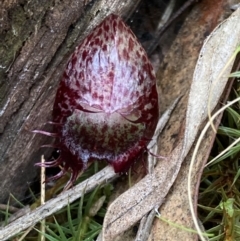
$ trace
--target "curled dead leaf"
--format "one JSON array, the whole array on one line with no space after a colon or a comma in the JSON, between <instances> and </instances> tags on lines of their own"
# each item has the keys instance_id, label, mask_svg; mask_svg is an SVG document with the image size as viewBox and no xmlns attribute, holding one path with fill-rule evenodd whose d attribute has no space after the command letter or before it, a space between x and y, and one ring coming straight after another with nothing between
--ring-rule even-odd
<instances>
[{"instance_id":1,"label":"curled dead leaf","mask_svg":"<svg viewBox=\"0 0 240 241\"><path fill-rule=\"evenodd\" d=\"M183 161L187 155L198 135L199 128L207 117L208 103L210 98L210 109L212 111L218 102L227 83L233 62L224 68L239 43L240 37L240 10L237 10L225 21L217 27L207 39L201 50L194 74L193 80L189 96L187 110L185 131L184 135L179 138L177 146L168 156L168 162L164 165L158 165L155 169L153 173L148 175L138 183L120 196L111 204L105 217L103 231L103 240L106 241L114 240L115 237L129 228L139 220L152 209L158 205L163 203L164 199L177 176Z\"/></svg>"}]
</instances>

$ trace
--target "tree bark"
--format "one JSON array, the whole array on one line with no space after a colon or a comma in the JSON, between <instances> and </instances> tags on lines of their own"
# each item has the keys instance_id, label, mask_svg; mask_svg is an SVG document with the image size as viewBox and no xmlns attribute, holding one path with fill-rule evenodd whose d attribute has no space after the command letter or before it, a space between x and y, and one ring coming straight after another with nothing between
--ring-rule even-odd
<instances>
[{"instance_id":1,"label":"tree bark","mask_svg":"<svg viewBox=\"0 0 240 241\"><path fill-rule=\"evenodd\" d=\"M34 163L39 162L41 154L48 154L49 149L40 149L40 145L51 143L54 139L41 135L30 132L35 129L45 130L48 128L46 123L51 120L51 113L57 87L65 65L70 55L73 50L95 26L112 11L121 16L128 16L132 9L137 6L138 0L134 1L130 0L123 1L119 0L100 0L96 1L78 0L66 0L62 1L54 0L34 0L30 1L24 0L5 0L0 5L0 202L5 202L11 192L16 198L21 198L28 187L28 183L33 179L39 168L34 167Z\"/></svg>"}]
</instances>

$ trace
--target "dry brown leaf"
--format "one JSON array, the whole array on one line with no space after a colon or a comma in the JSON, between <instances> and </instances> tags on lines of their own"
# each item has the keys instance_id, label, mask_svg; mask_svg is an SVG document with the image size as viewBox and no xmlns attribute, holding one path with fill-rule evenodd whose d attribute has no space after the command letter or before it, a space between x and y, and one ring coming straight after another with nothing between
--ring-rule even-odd
<instances>
[{"instance_id":1,"label":"dry brown leaf","mask_svg":"<svg viewBox=\"0 0 240 241\"><path fill-rule=\"evenodd\" d=\"M234 62L234 58L226 69L225 66L233 55L240 42L240 10L238 9L224 22L218 26L215 30L206 40L199 55L199 57L193 77L193 80L190 91L188 105L188 109L186 117L186 128L184 138L184 146L187 150L195 140L198 129L202 122L206 119L208 111L208 104L210 104L210 111L214 109L220 98L228 80L230 72Z\"/></svg>"},{"instance_id":2,"label":"dry brown leaf","mask_svg":"<svg viewBox=\"0 0 240 241\"><path fill-rule=\"evenodd\" d=\"M193 227L192 219L190 214L188 201L187 194L187 178L189 167L190 159L191 161L192 151L190 152L184 162L178 177L171 191L166 198L167 202L161 207L161 214L166 218L176 223L190 228ZM197 199L197 193L198 189L199 175L201 175L203 166L209 154L215 134L210 129L204 137L204 141L201 145L197 158L195 162L194 171L191 177L192 183L192 189L194 193L193 196L196 205ZM192 240L197 239L196 235L187 232L176 228L163 222L156 222L153 229L149 240L155 239L160 240ZM191 100L195 105L198 101ZM220 103L224 103L224 101L219 101ZM227 38L224 40L227 40L228 36L224 36ZM234 44L232 50L234 52ZM218 51L220 53L221 46ZM225 59L226 64L227 59ZM213 7L216 9L216 6ZM231 32L228 33L231 34ZM214 64L211 65L214 66Z\"/></svg>"},{"instance_id":3,"label":"dry brown leaf","mask_svg":"<svg viewBox=\"0 0 240 241\"><path fill-rule=\"evenodd\" d=\"M104 241L114 240L115 237L135 223L148 212L158 204L162 204L164 199L177 176L182 163L187 154L192 146L200 127L207 116L207 106L210 93L214 86L214 81L236 48L240 38L240 10L237 10L234 14L216 29L206 42L201 52L196 68L189 98L186 125L184 136L179 136L177 147L171 153L167 155L169 159L167 162L157 166L154 173L148 175L133 187L122 195L111 204L106 215L104 223L104 234L103 232ZM220 80L219 86L212 97L211 110L215 107L218 102L224 88L227 82L228 76L231 67L229 67ZM169 237L169 240L180 240L173 237ZM229 47L229 39L232 39L231 43L231 47ZM182 178L188 174L185 168L185 174ZM166 241L166 235L161 237ZM180 120L183 120L181 115ZM192 226L191 221L189 226ZM224 49L222 45L226 46Z\"/></svg>"}]
</instances>

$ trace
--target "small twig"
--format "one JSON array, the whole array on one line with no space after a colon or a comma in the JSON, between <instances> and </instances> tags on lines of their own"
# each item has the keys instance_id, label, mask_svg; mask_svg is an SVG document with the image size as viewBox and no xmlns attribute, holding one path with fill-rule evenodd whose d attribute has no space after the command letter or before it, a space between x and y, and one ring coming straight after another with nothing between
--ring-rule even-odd
<instances>
[{"instance_id":1,"label":"small twig","mask_svg":"<svg viewBox=\"0 0 240 241\"><path fill-rule=\"evenodd\" d=\"M32 226L30 227L26 230L25 231L23 235L19 238L16 240L20 241L24 240L24 239L34 227L35 226Z\"/></svg>"},{"instance_id":2,"label":"small twig","mask_svg":"<svg viewBox=\"0 0 240 241\"><path fill-rule=\"evenodd\" d=\"M163 28L166 23L167 25L167 23L170 18L172 13L175 6L176 0L170 0L170 1L163 14L162 15L160 22L158 24L157 29L158 31L162 29Z\"/></svg>"},{"instance_id":3,"label":"small twig","mask_svg":"<svg viewBox=\"0 0 240 241\"><path fill-rule=\"evenodd\" d=\"M41 200L41 206L45 204L45 190L46 184L45 186L46 177L45 173L46 169L44 166L44 162L45 162L44 156L41 156L41 165L42 163L41 170L41 197L40 202ZM41 241L45 241L45 234L44 236L46 229L46 225L45 227L46 221L44 218L41 223L40 229L41 233Z\"/></svg>"},{"instance_id":4,"label":"small twig","mask_svg":"<svg viewBox=\"0 0 240 241\"><path fill-rule=\"evenodd\" d=\"M142 218L137 235L135 241L147 241L149 237L149 236L153 221L156 215L156 209L157 211L159 207L156 207L147 215Z\"/></svg>"},{"instance_id":5,"label":"small twig","mask_svg":"<svg viewBox=\"0 0 240 241\"><path fill-rule=\"evenodd\" d=\"M41 193L40 200L42 206L45 202L45 167L42 166L41 169ZM40 226L41 236L40 240L43 241L45 241L45 235L44 237L45 231L45 219L43 219ZM35 224L31 226L30 226L18 240L20 241L24 240L24 239L33 228L34 228ZM41 156L41 162L43 165L45 161L44 156Z\"/></svg>"},{"instance_id":6,"label":"small twig","mask_svg":"<svg viewBox=\"0 0 240 241\"><path fill-rule=\"evenodd\" d=\"M148 156L148 169L149 173L152 173L154 169L154 167L157 161L158 157L158 146L157 144L158 138L163 129L166 125L169 120L172 113L182 96L178 96L174 101L163 114L159 120L154 134L151 141L149 143L147 147L150 153Z\"/></svg>"},{"instance_id":7,"label":"small twig","mask_svg":"<svg viewBox=\"0 0 240 241\"><path fill-rule=\"evenodd\" d=\"M20 210L21 209L11 206L10 206L6 204L0 204L0 210L6 211L7 209L10 213L14 213Z\"/></svg>"},{"instance_id":8,"label":"small twig","mask_svg":"<svg viewBox=\"0 0 240 241\"><path fill-rule=\"evenodd\" d=\"M199 0L188 0L188 1L184 3L182 7L175 13L174 14L164 25L156 34L154 39L150 45L146 48L146 53L147 51L148 56L150 56L156 48L160 40L160 38L163 34L173 22L176 19L188 8L196 2Z\"/></svg>"},{"instance_id":9,"label":"small twig","mask_svg":"<svg viewBox=\"0 0 240 241\"><path fill-rule=\"evenodd\" d=\"M6 226L0 229L0 240L2 241L7 240L15 235L31 226L35 225L36 223L49 216L71 203L82 196L83 192L87 193L94 189L96 186L104 184L118 177L118 174L116 174L111 166L108 166L90 178L81 183L74 187L69 190L65 191L60 194L55 198L48 201L43 205L34 210L26 215L20 218Z\"/></svg>"}]
</instances>

